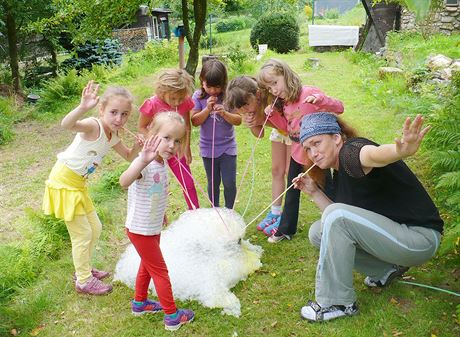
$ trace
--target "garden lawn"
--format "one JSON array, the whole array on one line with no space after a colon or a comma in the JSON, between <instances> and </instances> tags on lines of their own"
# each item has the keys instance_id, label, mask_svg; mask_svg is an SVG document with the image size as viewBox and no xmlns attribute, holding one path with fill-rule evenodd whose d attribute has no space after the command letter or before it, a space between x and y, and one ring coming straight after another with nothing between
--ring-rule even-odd
<instances>
[{"instance_id":1,"label":"garden lawn","mask_svg":"<svg viewBox=\"0 0 460 337\"><path fill-rule=\"evenodd\" d=\"M266 238L252 226L247 230L246 238L265 249L262 257L263 267L233 289L241 304L242 315L238 318L221 314L220 309L208 309L196 302L178 303L179 307L192 308L196 314L195 321L175 332L175 336L431 336L458 336L460 331L454 315L457 298L443 293L394 282L388 289L369 290L362 284L363 276L356 274L355 282L361 314L356 317L340 319L324 324L310 324L300 319L299 310L310 299L314 298L314 280L318 252L307 240L308 226L320 216L319 212L304 195L301 202L298 230L292 241L284 241L275 245L267 243ZM129 302L134 291L121 284L115 284L113 293L108 296L92 297L76 295L72 281L72 265L69 246L61 259L49 262L42 274L34 284L19 290L10 303L1 310L0 333L7 333L15 328L23 335L44 336L172 336L163 327L161 314L138 318L131 315ZM58 120L51 122L29 122L17 125L15 141L0 149L0 174L3 182L0 191L0 244L27 239L31 232L30 222L23 212L24 207L39 211L45 179L55 160L55 155L71 142L73 135L61 130ZM364 85L361 76L363 69L351 61L348 53L314 53L305 48L306 52L278 55L270 53L264 57L274 56L284 59L298 72L305 84L317 86L329 95L341 99L345 106L344 118L355 126L363 136L370 137L378 142L389 142L399 133L405 113L391 107L382 107L382 100ZM116 186L116 177L103 178L104 173L120 170L123 161L111 152L97 176L93 177L91 193L98 203L98 211L104 223L103 233L95 254L95 266L113 271L118 259L128 243L123 230L126 206L126 194L115 187L109 190L105 186ZM270 140L266 137L256 146L254 166L250 165L236 207L248 223L271 202ZM423 266L411 269L408 273L415 282L453 288L453 274L436 258ZM238 157L238 185L255 141L246 127L237 127ZM194 155L192 170L202 189L206 186L204 168L198 153L199 128L193 128L192 151ZM171 221L185 209L185 202L177 183L172 182L171 204L167 212ZM137 96L137 104L150 95L153 74L141 79L137 79L127 85ZM307 57L319 57L321 64L319 68L304 70L304 63ZM136 127L137 113L130 119L128 127L134 131ZM199 191L202 208L207 206L203 194ZM124 137L132 143L129 134ZM263 63L256 63L256 70Z\"/></svg>"}]
</instances>

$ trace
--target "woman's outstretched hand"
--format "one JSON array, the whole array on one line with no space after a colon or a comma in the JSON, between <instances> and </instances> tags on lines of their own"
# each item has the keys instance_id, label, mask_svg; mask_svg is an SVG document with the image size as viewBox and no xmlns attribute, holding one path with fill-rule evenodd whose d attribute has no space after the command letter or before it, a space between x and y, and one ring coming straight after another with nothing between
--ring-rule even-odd
<instances>
[{"instance_id":1,"label":"woman's outstretched hand","mask_svg":"<svg viewBox=\"0 0 460 337\"><path fill-rule=\"evenodd\" d=\"M424 122L424 118L418 114L411 123L410 117L407 117L403 125L402 136L395 139L396 149L397 153L403 158L413 155L418 150L423 139L426 134L430 130L431 126L427 126L422 128Z\"/></svg>"}]
</instances>

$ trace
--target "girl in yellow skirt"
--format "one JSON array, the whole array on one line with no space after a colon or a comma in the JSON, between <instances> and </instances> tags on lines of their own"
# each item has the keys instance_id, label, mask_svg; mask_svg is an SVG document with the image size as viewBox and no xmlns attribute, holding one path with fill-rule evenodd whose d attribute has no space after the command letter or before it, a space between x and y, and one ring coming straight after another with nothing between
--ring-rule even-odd
<instances>
[{"instance_id":1,"label":"girl in yellow skirt","mask_svg":"<svg viewBox=\"0 0 460 337\"><path fill-rule=\"evenodd\" d=\"M103 295L112 291L112 286L101 282L103 278L108 277L111 273L91 268L90 262L95 245L101 233L102 225L97 215L86 186L87 177L101 164L103 158L112 147L118 153L128 161L132 161L137 155L143 144L142 138L138 138L132 149L128 149L119 138L118 132L126 123L133 108L133 98L127 89L119 87L109 87L101 98L97 95L99 86L90 81L83 90L80 103L77 107L65 116L61 123L64 128L77 133L73 141L65 151L58 154L56 163L52 169L46 184L43 205L44 214L52 215L65 221L72 242L72 254L76 277L75 288L77 292L95 295ZM99 118L91 117L80 119L87 112L98 105Z\"/></svg>"}]
</instances>

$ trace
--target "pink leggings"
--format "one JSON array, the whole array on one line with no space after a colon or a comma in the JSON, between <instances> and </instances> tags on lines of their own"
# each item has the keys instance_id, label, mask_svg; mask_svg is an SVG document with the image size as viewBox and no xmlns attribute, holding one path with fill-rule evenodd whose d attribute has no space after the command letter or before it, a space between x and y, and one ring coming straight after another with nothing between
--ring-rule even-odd
<instances>
[{"instance_id":1,"label":"pink leggings","mask_svg":"<svg viewBox=\"0 0 460 337\"><path fill-rule=\"evenodd\" d=\"M180 159L181 166L175 157L173 157L168 160L168 164L171 170L181 185L184 191L184 196L189 209L191 210L193 209L192 202L195 208L199 208L199 205L197 193L192 177L190 176L191 172L189 165L186 162L185 156Z\"/></svg>"},{"instance_id":2,"label":"pink leggings","mask_svg":"<svg viewBox=\"0 0 460 337\"><path fill-rule=\"evenodd\" d=\"M148 289L150 282L152 278L159 301L163 309L165 314L174 314L177 310L174 300L167 267L164 261L160 248L160 235L146 236L133 233L126 230L128 237L134 246L141 259L136 279L135 288L135 301L145 301L148 296Z\"/></svg>"}]
</instances>

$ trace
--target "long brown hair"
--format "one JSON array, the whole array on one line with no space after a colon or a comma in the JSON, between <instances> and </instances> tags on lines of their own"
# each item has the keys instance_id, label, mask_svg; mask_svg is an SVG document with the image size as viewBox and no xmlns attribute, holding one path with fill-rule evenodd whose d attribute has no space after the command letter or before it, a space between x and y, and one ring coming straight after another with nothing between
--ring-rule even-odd
<instances>
[{"instance_id":1,"label":"long brown hair","mask_svg":"<svg viewBox=\"0 0 460 337\"><path fill-rule=\"evenodd\" d=\"M258 74L258 82L265 87L271 84L268 82L267 75L283 76L286 86L289 90L288 95L285 100L287 103L291 103L295 102L299 100L302 89L302 84L299 76L290 68L288 64L283 61L276 59L271 58L261 68Z\"/></svg>"},{"instance_id":2,"label":"long brown hair","mask_svg":"<svg viewBox=\"0 0 460 337\"><path fill-rule=\"evenodd\" d=\"M219 87L222 89L222 93L225 97L226 86L227 87L228 78L226 66L218 59L208 59L202 66L201 72L199 77L201 85L201 92L200 99L206 98L207 94L204 89L202 83L206 81L207 86L214 87Z\"/></svg>"}]
</instances>

